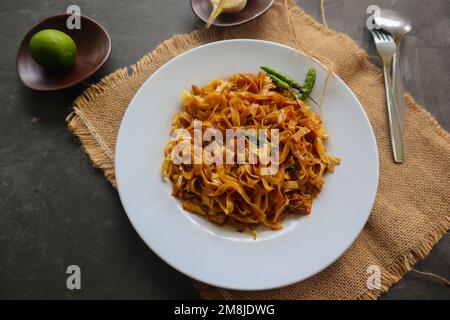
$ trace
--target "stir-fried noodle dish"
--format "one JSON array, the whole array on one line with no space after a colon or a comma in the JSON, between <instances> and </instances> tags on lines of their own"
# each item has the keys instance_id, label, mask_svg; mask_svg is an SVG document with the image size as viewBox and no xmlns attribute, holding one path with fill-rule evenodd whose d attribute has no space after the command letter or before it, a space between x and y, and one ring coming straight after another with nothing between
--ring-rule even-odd
<instances>
[{"instance_id":1,"label":"stir-fried noodle dish","mask_svg":"<svg viewBox=\"0 0 450 320\"><path fill-rule=\"evenodd\" d=\"M192 90L182 92L182 110L174 116L172 124L172 137L164 149L165 157L162 167L162 176L173 184L172 196L180 199L185 210L198 214L219 225L231 224L241 231L254 231L260 224L274 230L282 229L282 219L289 215L310 215L313 200L324 186L324 175L338 165L341 160L327 154L324 142L328 137L321 119L317 113L313 112L306 102L315 100L308 99L315 81L315 70L311 69L302 85L289 77L263 66L264 72L257 74L233 74L226 80L214 80L201 87L192 84Z\"/></svg>"}]
</instances>

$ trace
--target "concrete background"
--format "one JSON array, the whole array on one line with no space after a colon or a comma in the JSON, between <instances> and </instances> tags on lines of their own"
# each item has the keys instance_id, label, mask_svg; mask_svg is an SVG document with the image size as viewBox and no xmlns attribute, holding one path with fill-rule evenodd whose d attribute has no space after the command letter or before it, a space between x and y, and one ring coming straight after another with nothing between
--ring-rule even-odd
<instances>
[{"instance_id":1,"label":"concrete background","mask_svg":"<svg viewBox=\"0 0 450 320\"><path fill-rule=\"evenodd\" d=\"M110 60L98 75L89 81L93 83L116 68L132 64L162 41L177 33L186 33L202 25L191 12L188 0L152 0L116 1L97 0L69 1L1 0L0 5L0 41L2 48L0 59L0 297L8 299L43 298L60 299L103 298L198 298L196 291L192 288L190 279L170 267L153 254L140 239L127 219L115 190L106 182L101 173L93 169L76 140L66 128L65 118L74 99L88 83L57 93L40 93L29 90L20 83L15 70L15 55L21 39L30 27L45 17L62 12L71 4L79 4L83 13L100 21L110 33L113 43L113 52ZM450 81L450 0L327 0L326 7L329 26L350 35L371 54L376 54L368 33L364 28L366 17L365 10L369 4L394 7L410 16L416 28L404 43L404 64L406 87L420 103L430 111L446 129L450 129L447 89ZM393 287L382 299L450 299L450 290L434 279L410 272L405 278ZM417 269L436 273L450 278L450 239L447 235L433 250L429 257L417 265ZM82 270L82 291L69 291L66 287L66 267L72 264L78 264ZM320 16L319 0L297 0L303 9L316 18ZM37 124L32 123L33 116L41 119Z\"/></svg>"}]
</instances>

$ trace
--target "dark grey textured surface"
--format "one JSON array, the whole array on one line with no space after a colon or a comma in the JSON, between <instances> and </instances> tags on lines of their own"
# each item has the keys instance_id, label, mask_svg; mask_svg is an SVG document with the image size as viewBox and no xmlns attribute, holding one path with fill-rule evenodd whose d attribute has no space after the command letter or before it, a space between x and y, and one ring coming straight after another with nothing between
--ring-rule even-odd
<instances>
[{"instance_id":1,"label":"dark grey textured surface","mask_svg":"<svg viewBox=\"0 0 450 320\"><path fill-rule=\"evenodd\" d=\"M201 25L192 15L187 0L157 0L113 1L99 0L69 1L1 0L0 5L0 41L2 48L0 61L0 298L55 298L68 299L91 298L199 298L189 279L164 263L149 250L136 234L123 211L116 192L91 165L66 127L64 119L74 98L83 90L82 86L56 93L37 93L23 87L17 77L15 70L15 54L21 38L31 26L44 17L64 11L68 4L79 4L83 13L100 21L112 35L113 53L107 65L91 82L118 68L133 63L163 40L176 33L188 32ZM450 123L447 89L450 77L450 0L423 1L419 0L335 0L325 2L329 27L348 33L364 48L375 54L368 34L363 28L366 19L365 10L369 4L392 6L408 14L418 28L404 41L406 87L440 122L448 131ZM433 298L450 299L450 290L433 279L410 273L382 298L425 299ZM447 235L433 250L428 258L417 265L419 269L450 277L450 240ZM67 291L65 268L72 263L82 268L82 291ZM319 18L319 0L298 0L307 13ZM41 120L34 125L31 121L34 116Z\"/></svg>"}]
</instances>

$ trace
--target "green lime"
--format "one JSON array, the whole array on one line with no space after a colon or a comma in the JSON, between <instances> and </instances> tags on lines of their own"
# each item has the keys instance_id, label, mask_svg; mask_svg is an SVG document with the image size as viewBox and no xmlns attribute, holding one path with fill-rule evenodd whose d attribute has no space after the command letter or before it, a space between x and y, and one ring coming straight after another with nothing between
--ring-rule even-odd
<instances>
[{"instance_id":1,"label":"green lime","mask_svg":"<svg viewBox=\"0 0 450 320\"><path fill-rule=\"evenodd\" d=\"M34 34L29 43L29 51L34 60L43 67L49 69L63 69L71 67L75 61L75 59L77 50L76 45L72 38L64 32L52 29L45 29Z\"/></svg>"}]
</instances>

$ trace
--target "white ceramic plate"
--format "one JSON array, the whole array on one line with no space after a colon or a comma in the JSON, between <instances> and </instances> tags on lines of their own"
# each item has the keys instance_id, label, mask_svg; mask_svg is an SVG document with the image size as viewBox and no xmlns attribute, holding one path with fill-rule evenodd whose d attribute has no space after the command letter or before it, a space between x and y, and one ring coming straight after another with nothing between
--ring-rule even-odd
<instances>
[{"instance_id":1,"label":"white ceramic plate","mask_svg":"<svg viewBox=\"0 0 450 320\"><path fill-rule=\"evenodd\" d=\"M284 228L277 232L261 229L255 242L247 233L238 233L230 227L219 227L193 214L183 211L178 200L171 196L171 183L163 181L160 170L163 159L163 149L170 136L171 117L181 108L180 91L191 88L191 84L202 85L213 79L224 79L231 74L241 72L258 73L260 65L267 65L291 75L297 79L304 79L307 69L313 66L318 70L317 82L312 96L319 99L327 74L320 65L291 48L276 43L254 40L229 40L205 45L191 50L167 63L151 76L139 90L130 104L122 122L117 142L115 163L118 188L123 205L134 228L149 247L167 263L189 276L203 282L221 287L242 290L259 290L285 286L305 279L324 269L343 254L360 233L370 214L376 194L378 179L378 157L375 139L369 120L358 100L342 80L336 77L329 80L323 106L322 118L330 135L327 145L328 152L341 158L342 162L336 169L334 174L327 174L324 188L314 202L311 215L304 217L289 217L283 222Z\"/></svg>"}]
</instances>

